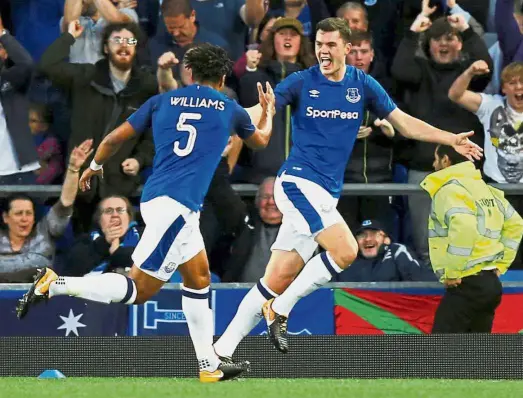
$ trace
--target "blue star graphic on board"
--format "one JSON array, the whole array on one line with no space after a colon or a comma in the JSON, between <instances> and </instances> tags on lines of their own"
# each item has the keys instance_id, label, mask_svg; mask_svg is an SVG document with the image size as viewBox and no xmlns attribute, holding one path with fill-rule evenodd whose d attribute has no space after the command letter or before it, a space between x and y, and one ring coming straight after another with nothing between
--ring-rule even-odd
<instances>
[{"instance_id":1,"label":"blue star graphic on board","mask_svg":"<svg viewBox=\"0 0 523 398\"><path fill-rule=\"evenodd\" d=\"M71 308L69 314L67 317L61 316L60 317L64 323L64 324L60 326L57 328L58 330L62 329L66 330L65 334L66 338L72 332L77 336L79 336L78 332L78 328L85 327L86 327L86 325L79 322L80 318L84 315L82 314L78 314L80 315L75 316Z\"/></svg>"}]
</instances>

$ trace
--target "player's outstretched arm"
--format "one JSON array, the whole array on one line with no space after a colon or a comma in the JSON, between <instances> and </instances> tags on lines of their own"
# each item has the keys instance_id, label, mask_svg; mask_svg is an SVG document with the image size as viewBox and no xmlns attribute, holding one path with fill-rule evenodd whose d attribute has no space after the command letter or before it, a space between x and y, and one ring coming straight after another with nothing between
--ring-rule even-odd
<instances>
[{"instance_id":1,"label":"player's outstretched arm","mask_svg":"<svg viewBox=\"0 0 523 398\"><path fill-rule=\"evenodd\" d=\"M480 108L482 101L481 94L468 90L468 88L474 76L480 76L489 73L489 66L485 61L480 60L475 62L464 72L456 79L450 88L448 94L449 98L471 112L476 113Z\"/></svg>"},{"instance_id":2,"label":"player's outstretched arm","mask_svg":"<svg viewBox=\"0 0 523 398\"><path fill-rule=\"evenodd\" d=\"M243 141L252 149L263 149L268 145L272 132L272 127L273 117L275 113L275 96L271 86L267 81L266 83L266 91L264 94L262 83L257 83L258 92L260 97L260 104L256 105L261 109L259 121L257 124L253 122L256 127L255 132L248 138ZM253 116L250 114L251 120L253 120ZM246 110L249 114L249 110Z\"/></svg>"},{"instance_id":3,"label":"player's outstretched arm","mask_svg":"<svg viewBox=\"0 0 523 398\"><path fill-rule=\"evenodd\" d=\"M467 138L474 134L473 131L457 134L455 134L436 128L429 124L411 116L402 111L397 107L386 118L393 126L401 134L407 138L451 146L459 153L472 161L475 159L479 160L482 156L483 149Z\"/></svg>"},{"instance_id":4,"label":"player's outstretched arm","mask_svg":"<svg viewBox=\"0 0 523 398\"><path fill-rule=\"evenodd\" d=\"M104 138L98 147L89 168L84 171L80 179L79 184L82 191L90 190L90 181L93 176L98 175L103 176L103 164L112 156L116 153L123 143L136 135L136 132L131 124L127 121L114 130Z\"/></svg>"}]
</instances>

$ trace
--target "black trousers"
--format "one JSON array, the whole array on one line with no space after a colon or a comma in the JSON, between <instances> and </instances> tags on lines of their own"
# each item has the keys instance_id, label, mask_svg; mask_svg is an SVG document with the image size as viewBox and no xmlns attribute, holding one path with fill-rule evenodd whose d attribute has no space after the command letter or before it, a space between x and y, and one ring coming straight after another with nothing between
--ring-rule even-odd
<instances>
[{"instance_id":1,"label":"black trousers","mask_svg":"<svg viewBox=\"0 0 523 398\"><path fill-rule=\"evenodd\" d=\"M456 287L447 288L445 293L436 312L432 333L491 333L493 321L496 309L500 303L502 294L502 286L499 278L494 271L482 271L475 275L463 278L461 284Z\"/></svg>"}]
</instances>

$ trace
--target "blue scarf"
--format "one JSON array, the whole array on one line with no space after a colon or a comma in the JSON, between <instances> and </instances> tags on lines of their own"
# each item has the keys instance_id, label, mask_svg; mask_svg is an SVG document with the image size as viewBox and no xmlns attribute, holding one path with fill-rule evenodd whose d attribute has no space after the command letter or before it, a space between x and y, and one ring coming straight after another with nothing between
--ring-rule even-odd
<instances>
[{"instance_id":1,"label":"blue scarf","mask_svg":"<svg viewBox=\"0 0 523 398\"><path fill-rule=\"evenodd\" d=\"M140 238L140 235L137 227L137 223L133 221L129 225L128 229L124 236L120 238L121 242L119 246L122 247L136 247ZM91 271L90 273L104 273L109 265L109 261L104 261ZM92 241L103 235L101 231L97 230L90 233Z\"/></svg>"}]
</instances>

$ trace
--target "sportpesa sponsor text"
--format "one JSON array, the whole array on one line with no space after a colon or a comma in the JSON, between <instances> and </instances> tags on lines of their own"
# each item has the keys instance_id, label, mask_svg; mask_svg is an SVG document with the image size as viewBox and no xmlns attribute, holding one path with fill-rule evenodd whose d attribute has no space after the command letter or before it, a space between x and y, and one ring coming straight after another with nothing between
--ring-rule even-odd
<instances>
[{"instance_id":1,"label":"sportpesa sponsor text","mask_svg":"<svg viewBox=\"0 0 523 398\"><path fill-rule=\"evenodd\" d=\"M321 110L315 109L311 106L306 108L306 116L314 118L325 118L338 119L336 118L345 119L359 119L359 112L344 112L337 109L333 110Z\"/></svg>"}]
</instances>

